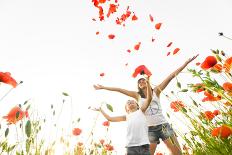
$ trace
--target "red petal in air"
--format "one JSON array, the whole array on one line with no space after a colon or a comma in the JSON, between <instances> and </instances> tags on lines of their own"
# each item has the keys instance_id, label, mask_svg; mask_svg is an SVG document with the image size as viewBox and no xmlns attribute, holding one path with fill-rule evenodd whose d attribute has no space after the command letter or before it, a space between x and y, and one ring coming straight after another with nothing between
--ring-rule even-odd
<instances>
[{"instance_id":1,"label":"red petal in air","mask_svg":"<svg viewBox=\"0 0 232 155\"><path fill-rule=\"evenodd\" d=\"M173 55L175 55L178 51L179 53L179 50L181 49L177 48L173 51Z\"/></svg>"},{"instance_id":2,"label":"red petal in air","mask_svg":"<svg viewBox=\"0 0 232 155\"><path fill-rule=\"evenodd\" d=\"M106 75L104 73L100 73L101 78L102 77Z\"/></svg>"},{"instance_id":3,"label":"red petal in air","mask_svg":"<svg viewBox=\"0 0 232 155\"><path fill-rule=\"evenodd\" d=\"M169 47L172 45L172 42L171 42L166 46Z\"/></svg>"},{"instance_id":4,"label":"red petal in air","mask_svg":"<svg viewBox=\"0 0 232 155\"><path fill-rule=\"evenodd\" d=\"M138 20L138 17L134 14L132 17L132 21Z\"/></svg>"},{"instance_id":5,"label":"red petal in air","mask_svg":"<svg viewBox=\"0 0 232 155\"><path fill-rule=\"evenodd\" d=\"M131 50L129 49L126 51L129 53L131 53Z\"/></svg>"},{"instance_id":6,"label":"red petal in air","mask_svg":"<svg viewBox=\"0 0 232 155\"><path fill-rule=\"evenodd\" d=\"M139 50L141 43L140 41L139 43L134 46L135 51L136 50Z\"/></svg>"},{"instance_id":7,"label":"red petal in air","mask_svg":"<svg viewBox=\"0 0 232 155\"><path fill-rule=\"evenodd\" d=\"M109 34L108 37L110 39L114 39L115 37L115 35L113 34Z\"/></svg>"},{"instance_id":8,"label":"red petal in air","mask_svg":"<svg viewBox=\"0 0 232 155\"><path fill-rule=\"evenodd\" d=\"M150 14L149 17L151 22L155 21L154 20L153 16Z\"/></svg>"},{"instance_id":9,"label":"red petal in air","mask_svg":"<svg viewBox=\"0 0 232 155\"><path fill-rule=\"evenodd\" d=\"M162 24L163 23L157 23L155 26L156 29L159 30Z\"/></svg>"},{"instance_id":10,"label":"red petal in air","mask_svg":"<svg viewBox=\"0 0 232 155\"><path fill-rule=\"evenodd\" d=\"M96 34L97 36L99 33L99 31L97 31Z\"/></svg>"},{"instance_id":11,"label":"red petal in air","mask_svg":"<svg viewBox=\"0 0 232 155\"><path fill-rule=\"evenodd\" d=\"M169 56L171 52L169 52L168 51L167 56Z\"/></svg>"}]
</instances>

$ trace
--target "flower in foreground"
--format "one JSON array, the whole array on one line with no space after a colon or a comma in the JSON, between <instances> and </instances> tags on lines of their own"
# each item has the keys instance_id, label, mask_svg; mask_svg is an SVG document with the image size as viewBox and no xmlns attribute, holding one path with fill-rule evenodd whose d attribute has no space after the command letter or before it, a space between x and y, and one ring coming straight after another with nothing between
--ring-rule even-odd
<instances>
[{"instance_id":1,"label":"flower in foreground","mask_svg":"<svg viewBox=\"0 0 232 155\"><path fill-rule=\"evenodd\" d=\"M215 57L213 56L210 56L206 57L206 58L202 64L201 63L201 68L204 70L206 70L212 67L217 64L217 61Z\"/></svg>"},{"instance_id":2,"label":"flower in foreground","mask_svg":"<svg viewBox=\"0 0 232 155\"><path fill-rule=\"evenodd\" d=\"M28 112L26 111L22 111L22 109L18 106L16 106L12 108L6 116L3 116L4 120L5 118L6 120L9 124L15 124L19 121L23 119L24 116L28 117Z\"/></svg>"},{"instance_id":3,"label":"flower in foreground","mask_svg":"<svg viewBox=\"0 0 232 155\"><path fill-rule=\"evenodd\" d=\"M4 82L3 83L11 85L15 88L17 85L17 84L16 80L12 78L10 73L9 72L5 72L4 74L4 72L0 72L0 82Z\"/></svg>"},{"instance_id":4,"label":"flower in foreground","mask_svg":"<svg viewBox=\"0 0 232 155\"><path fill-rule=\"evenodd\" d=\"M225 71L229 73L232 68L232 57L228 57L230 58L226 59L224 64L223 67L225 70Z\"/></svg>"},{"instance_id":5,"label":"flower in foreground","mask_svg":"<svg viewBox=\"0 0 232 155\"><path fill-rule=\"evenodd\" d=\"M219 136L223 138L228 138L231 134L232 136L232 128L224 124L222 126L215 128L211 131L211 135L215 137L218 137Z\"/></svg>"},{"instance_id":6,"label":"flower in foreground","mask_svg":"<svg viewBox=\"0 0 232 155\"><path fill-rule=\"evenodd\" d=\"M185 107L185 106L182 101L175 101L171 102L170 107L175 111L173 112L177 112L181 109Z\"/></svg>"}]
</instances>

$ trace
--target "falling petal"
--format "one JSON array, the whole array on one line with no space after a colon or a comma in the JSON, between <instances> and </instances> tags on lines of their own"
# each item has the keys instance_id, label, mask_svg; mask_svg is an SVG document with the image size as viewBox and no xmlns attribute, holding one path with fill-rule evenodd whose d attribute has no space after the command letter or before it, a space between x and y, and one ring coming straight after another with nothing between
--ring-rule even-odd
<instances>
[{"instance_id":1,"label":"falling petal","mask_svg":"<svg viewBox=\"0 0 232 155\"><path fill-rule=\"evenodd\" d=\"M152 42L156 41L155 40L152 36Z\"/></svg>"},{"instance_id":2,"label":"falling petal","mask_svg":"<svg viewBox=\"0 0 232 155\"><path fill-rule=\"evenodd\" d=\"M109 34L108 37L110 39L114 39L115 37L115 35L113 34Z\"/></svg>"},{"instance_id":3,"label":"falling petal","mask_svg":"<svg viewBox=\"0 0 232 155\"><path fill-rule=\"evenodd\" d=\"M169 47L172 45L172 42L171 42L166 46Z\"/></svg>"},{"instance_id":4,"label":"falling petal","mask_svg":"<svg viewBox=\"0 0 232 155\"><path fill-rule=\"evenodd\" d=\"M175 55L178 51L179 53L179 50L181 49L177 48L173 51L173 55Z\"/></svg>"},{"instance_id":5,"label":"falling petal","mask_svg":"<svg viewBox=\"0 0 232 155\"><path fill-rule=\"evenodd\" d=\"M138 17L134 14L132 17L132 21L138 20Z\"/></svg>"},{"instance_id":6,"label":"falling petal","mask_svg":"<svg viewBox=\"0 0 232 155\"><path fill-rule=\"evenodd\" d=\"M150 14L149 17L151 22L155 21L154 20L153 16Z\"/></svg>"},{"instance_id":7,"label":"falling petal","mask_svg":"<svg viewBox=\"0 0 232 155\"><path fill-rule=\"evenodd\" d=\"M132 51L129 49L126 51L129 53Z\"/></svg>"},{"instance_id":8,"label":"falling petal","mask_svg":"<svg viewBox=\"0 0 232 155\"><path fill-rule=\"evenodd\" d=\"M202 63L198 62L197 61L196 66L198 66Z\"/></svg>"},{"instance_id":9,"label":"falling petal","mask_svg":"<svg viewBox=\"0 0 232 155\"><path fill-rule=\"evenodd\" d=\"M162 24L163 23L157 23L155 26L156 29L159 30Z\"/></svg>"},{"instance_id":10,"label":"falling petal","mask_svg":"<svg viewBox=\"0 0 232 155\"><path fill-rule=\"evenodd\" d=\"M99 33L99 31L97 31L96 34L97 36Z\"/></svg>"},{"instance_id":11,"label":"falling petal","mask_svg":"<svg viewBox=\"0 0 232 155\"><path fill-rule=\"evenodd\" d=\"M101 78L102 77L105 76L105 73L100 73Z\"/></svg>"},{"instance_id":12,"label":"falling petal","mask_svg":"<svg viewBox=\"0 0 232 155\"><path fill-rule=\"evenodd\" d=\"M171 52L169 52L168 51L167 56L169 56Z\"/></svg>"},{"instance_id":13,"label":"falling petal","mask_svg":"<svg viewBox=\"0 0 232 155\"><path fill-rule=\"evenodd\" d=\"M136 50L139 50L141 43L140 41L139 43L134 46L135 51Z\"/></svg>"}]
</instances>

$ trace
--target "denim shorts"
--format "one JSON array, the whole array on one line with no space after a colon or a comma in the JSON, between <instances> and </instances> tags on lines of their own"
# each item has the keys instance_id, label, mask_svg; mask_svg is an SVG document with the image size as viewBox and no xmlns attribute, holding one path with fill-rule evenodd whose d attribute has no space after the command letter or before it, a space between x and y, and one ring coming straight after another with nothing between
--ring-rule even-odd
<instances>
[{"instance_id":1,"label":"denim shorts","mask_svg":"<svg viewBox=\"0 0 232 155\"><path fill-rule=\"evenodd\" d=\"M144 144L146 145L137 146L127 147L127 154L125 155L150 155L150 148L149 144Z\"/></svg>"},{"instance_id":2,"label":"denim shorts","mask_svg":"<svg viewBox=\"0 0 232 155\"><path fill-rule=\"evenodd\" d=\"M176 135L173 129L170 125L169 123L163 123L165 124L161 124L156 126L150 126L148 127L148 131L149 139L150 143L155 143L159 144L160 143L159 139L161 138L163 141L173 136L177 136Z\"/></svg>"}]
</instances>

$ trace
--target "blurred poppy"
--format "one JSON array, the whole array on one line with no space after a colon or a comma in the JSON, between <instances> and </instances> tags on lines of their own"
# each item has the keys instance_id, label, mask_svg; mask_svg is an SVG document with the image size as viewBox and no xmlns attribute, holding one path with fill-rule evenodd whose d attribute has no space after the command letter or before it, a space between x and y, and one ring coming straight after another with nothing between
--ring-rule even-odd
<instances>
[{"instance_id":1,"label":"blurred poppy","mask_svg":"<svg viewBox=\"0 0 232 155\"><path fill-rule=\"evenodd\" d=\"M232 136L232 128L224 124L220 127L215 128L211 131L211 135L217 137L219 136L223 138L228 138L231 134Z\"/></svg>"},{"instance_id":2,"label":"blurred poppy","mask_svg":"<svg viewBox=\"0 0 232 155\"><path fill-rule=\"evenodd\" d=\"M111 151L115 149L114 148L112 145L108 144L107 145L106 143L105 148L107 151Z\"/></svg>"},{"instance_id":3,"label":"blurred poppy","mask_svg":"<svg viewBox=\"0 0 232 155\"><path fill-rule=\"evenodd\" d=\"M110 123L109 121L105 121L105 123L104 121L102 125L108 127L109 127Z\"/></svg>"},{"instance_id":4,"label":"blurred poppy","mask_svg":"<svg viewBox=\"0 0 232 155\"><path fill-rule=\"evenodd\" d=\"M81 134L82 130L79 128L74 128L72 132L74 136L77 136Z\"/></svg>"},{"instance_id":5,"label":"blurred poppy","mask_svg":"<svg viewBox=\"0 0 232 155\"><path fill-rule=\"evenodd\" d=\"M163 153L157 152L156 155L163 155Z\"/></svg>"},{"instance_id":6,"label":"blurred poppy","mask_svg":"<svg viewBox=\"0 0 232 155\"><path fill-rule=\"evenodd\" d=\"M202 83L196 83L196 84L192 86L193 90L193 91L198 93L204 91L205 90L204 86L206 86Z\"/></svg>"},{"instance_id":7,"label":"blurred poppy","mask_svg":"<svg viewBox=\"0 0 232 155\"><path fill-rule=\"evenodd\" d=\"M181 109L185 107L185 106L182 101L175 101L171 102L170 107L175 111L173 112L177 112Z\"/></svg>"},{"instance_id":8,"label":"blurred poppy","mask_svg":"<svg viewBox=\"0 0 232 155\"><path fill-rule=\"evenodd\" d=\"M232 92L232 83L228 82L226 82L223 84L223 88L225 91Z\"/></svg>"},{"instance_id":9,"label":"blurred poppy","mask_svg":"<svg viewBox=\"0 0 232 155\"><path fill-rule=\"evenodd\" d=\"M209 111L205 111L204 114L205 119L208 120L212 120L215 116L215 114L213 112Z\"/></svg>"},{"instance_id":10,"label":"blurred poppy","mask_svg":"<svg viewBox=\"0 0 232 155\"><path fill-rule=\"evenodd\" d=\"M96 34L97 36L99 33L99 31L97 31Z\"/></svg>"},{"instance_id":11,"label":"blurred poppy","mask_svg":"<svg viewBox=\"0 0 232 155\"><path fill-rule=\"evenodd\" d=\"M14 87L14 88L18 85L15 79L12 78L10 73L9 72L5 72L4 74L4 72L0 72L0 82L2 82L6 84L8 84Z\"/></svg>"},{"instance_id":12,"label":"blurred poppy","mask_svg":"<svg viewBox=\"0 0 232 155\"><path fill-rule=\"evenodd\" d=\"M205 70L206 70L212 67L217 64L217 61L215 57L213 56L210 56L206 57L206 58L202 64L201 63L201 68Z\"/></svg>"},{"instance_id":13,"label":"blurred poppy","mask_svg":"<svg viewBox=\"0 0 232 155\"><path fill-rule=\"evenodd\" d=\"M230 71L232 67L232 57L231 57L227 59L226 59L224 63L223 68L224 68L226 72L230 73Z\"/></svg>"},{"instance_id":14,"label":"blurred poppy","mask_svg":"<svg viewBox=\"0 0 232 155\"><path fill-rule=\"evenodd\" d=\"M161 27L162 23L157 23L155 26L155 27L158 31Z\"/></svg>"},{"instance_id":15,"label":"blurred poppy","mask_svg":"<svg viewBox=\"0 0 232 155\"><path fill-rule=\"evenodd\" d=\"M103 139L101 139L100 142L102 145L104 144L105 140Z\"/></svg>"},{"instance_id":16,"label":"blurred poppy","mask_svg":"<svg viewBox=\"0 0 232 155\"><path fill-rule=\"evenodd\" d=\"M197 61L196 66L198 66L202 63L198 62Z\"/></svg>"},{"instance_id":17,"label":"blurred poppy","mask_svg":"<svg viewBox=\"0 0 232 155\"><path fill-rule=\"evenodd\" d=\"M147 68L145 65L141 65L137 67L132 75L132 77L135 77L133 78L137 77L138 74L142 74L140 75L146 74L149 78L152 74Z\"/></svg>"},{"instance_id":18,"label":"blurred poppy","mask_svg":"<svg viewBox=\"0 0 232 155\"><path fill-rule=\"evenodd\" d=\"M179 52L179 50L181 49L177 48L173 51L173 55L174 55Z\"/></svg>"},{"instance_id":19,"label":"blurred poppy","mask_svg":"<svg viewBox=\"0 0 232 155\"><path fill-rule=\"evenodd\" d=\"M218 94L216 97L214 95L207 91L205 91L204 94L206 97L205 96L202 100L202 102L211 101L216 101L221 100L221 98Z\"/></svg>"},{"instance_id":20,"label":"blurred poppy","mask_svg":"<svg viewBox=\"0 0 232 155\"><path fill-rule=\"evenodd\" d=\"M114 39L115 37L115 35L113 34L109 34L108 37L110 39Z\"/></svg>"},{"instance_id":21,"label":"blurred poppy","mask_svg":"<svg viewBox=\"0 0 232 155\"><path fill-rule=\"evenodd\" d=\"M142 42L137 42L139 43L135 45L134 48L135 50L139 50L141 43Z\"/></svg>"},{"instance_id":22,"label":"blurred poppy","mask_svg":"<svg viewBox=\"0 0 232 155\"><path fill-rule=\"evenodd\" d=\"M219 115L220 113L220 111L218 110L214 110L213 113L215 116Z\"/></svg>"},{"instance_id":23,"label":"blurred poppy","mask_svg":"<svg viewBox=\"0 0 232 155\"><path fill-rule=\"evenodd\" d=\"M12 108L6 116L3 116L4 120L5 118L6 120L9 124L15 124L20 120L22 120L24 116L28 117L28 112L26 111L22 111L22 109L18 106L16 106Z\"/></svg>"},{"instance_id":24,"label":"blurred poppy","mask_svg":"<svg viewBox=\"0 0 232 155\"><path fill-rule=\"evenodd\" d=\"M104 11L102 7L100 6L98 6L99 12L99 17L100 21L103 21L104 19Z\"/></svg>"},{"instance_id":25,"label":"blurred poppy","mask_svg":"<svg viewBox=\"0 0 232 155\"><path fill-rule=\"evenodd\" d=\"M126 51L129 53L132 51L129 49Z\"/></svg>"},{"instance_id":26,"label":"blurred poppy","mask_svg":"<svg viewBox=\"0 0 232 155\"><path fill-rule=\"evenodd\" d=\"M107 1L105 0L99 0L99 3L105 3Z\"/></svg>"}]
</instances>

